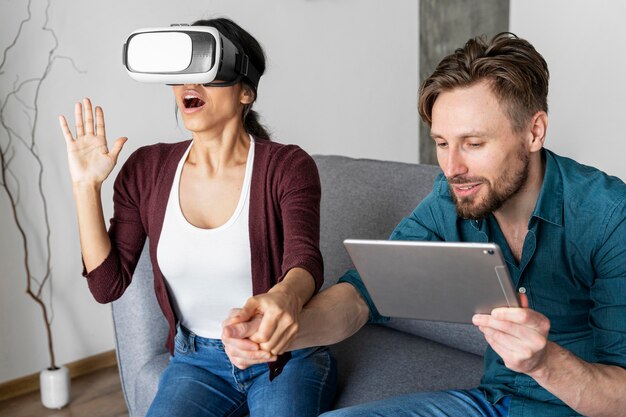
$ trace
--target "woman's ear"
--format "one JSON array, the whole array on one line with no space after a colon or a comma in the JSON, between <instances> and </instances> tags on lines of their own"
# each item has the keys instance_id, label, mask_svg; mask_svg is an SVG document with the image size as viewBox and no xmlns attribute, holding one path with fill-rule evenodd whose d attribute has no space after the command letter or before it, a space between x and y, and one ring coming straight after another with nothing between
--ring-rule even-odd
<instances>
[{"instance_id":1,"label":"woman's ear","mask_svg":"<svg viewBox=\"0 0 626 417\"><path fill-rule=\"evenodd\" d=\"M256 97L256 95L252 88L245 84L242 84L242 86L240 94L240 100L241 104L245 105L253 103Z\"/></svg>"}]
</instances>

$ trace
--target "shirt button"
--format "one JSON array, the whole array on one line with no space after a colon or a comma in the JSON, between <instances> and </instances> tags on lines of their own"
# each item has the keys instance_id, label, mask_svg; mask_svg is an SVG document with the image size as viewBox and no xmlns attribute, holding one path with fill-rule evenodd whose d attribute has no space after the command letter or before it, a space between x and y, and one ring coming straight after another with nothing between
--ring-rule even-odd
<instances>
[{"instance_id":1,"label":"shirt button","mask_svg":"<svg viewBox=\"0 0 626 417\"><path fill-rule=\"evenodd\" d=\"M519 293L524 294L526 293L526 288L524 287L520 287L518 291Z\"/></svg>"}]
</instances>

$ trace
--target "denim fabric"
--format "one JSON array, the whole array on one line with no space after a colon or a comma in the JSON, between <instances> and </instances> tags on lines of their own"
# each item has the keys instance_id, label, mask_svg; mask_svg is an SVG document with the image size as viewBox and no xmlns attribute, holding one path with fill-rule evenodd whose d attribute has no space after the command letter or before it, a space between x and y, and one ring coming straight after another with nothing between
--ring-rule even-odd
<instances>
[{"instance_id":1,"label":"denim fabric","mask_svg":"<svg viewBox=\"0 0 626 417\"><path fill-rule=\"evenodd\" d=\"M432 191L413 212L399 223L389 239L395 240L427 240L434 241L496 243L500 246L510 274L516 288L528 296L530 307L548 317L551 324L549 339L588 362L626 367L626 243L626 184L617 178L544 150L543 155L546 166L541 192L529 222L520 263L515 260L495 217L491 215L482 221L458 218L446 178L442 175L436 180ZM511 396L510 417L539 415L547 417L573 416L578 414L528 376L508 369L500 357L489 346L485 354L485 372L480 385L489 400L494 403L504 396ZM379 314L356 272L352 269L339 280L353 284L370 306L370 322L384 322L385 318Z\"/></svg>"},{"instance_id":2,"label":"denim fabric","mask_svg":"<svg viewBox=\"0 0 626 417\"><path fill-rule=\"evenodd\" d=\"M503 397L496 405L492 405L486 398L484 393L476 388L471 390L457 390L419 393L400 396L329 412L319 417L508 417L510 397Z\"/></svg>"},{"instance_id":3,"label":"denim fabric","mask_svg":"<svg viewBox=\"0 0 626 417\"><path fill-rule=\"evenodd\" d=\"M241 370L232 365L225 352L221 340L204 338L197 336L185 328L180 327L175 338L175 353L161 377L157 394L148 412L147 417L228 417L245 416L249 413L251 417L278 417L307 416L314 417L329 409L335 392L336 382L336 362L326 347L318 347L292 351L292 358L284 368L281 374L272 381L269 380L269 369L265 363Z\"/></svg>"}]
</instances>

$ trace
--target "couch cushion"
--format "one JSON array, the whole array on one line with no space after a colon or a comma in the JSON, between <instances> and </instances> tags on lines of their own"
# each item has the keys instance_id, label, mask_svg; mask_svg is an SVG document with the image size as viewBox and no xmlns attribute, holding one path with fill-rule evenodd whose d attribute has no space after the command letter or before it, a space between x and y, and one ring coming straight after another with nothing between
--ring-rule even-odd
<instances>
[{"instance_id":1,"label":"couch cushion","mask_svg":"<svg viewBox=\"0 0 626 417\"><path fill-rule=\"evenodd\" d=\"M337 359L339 369L338 390L334 407L338 408L414 392L461 388L470 388L478 386L483 370L483 358L479 356L445 346L435 342L377 325L367 325L350 338L330 347Z\"/></svg>"},{"instance_id":2,"label":"couch cushion","mask_svg":"<svg viewBox=\"0 0 626 417\"><path fill-rule=\"evenodd\" d=\"M134 397L135 401L132 416L145 416L156 394L161 374L165 369L169 363L170 358L169 351L156 356L146 363L143 366L139 371L134 381Z\"/></svg>"},{"instance_id":3,"label":"couch cushion","mask_svg":"<svg viewBox=\"0 0 626 417\"><path fill-rule=\"evenodd\" d=\"M386 325L391 328L432 340L440 343L478 355L483 356L488 345L483 335L476 326L469 324L439 322L433 321L392 318Z\"/></svg>"}]
</instances>

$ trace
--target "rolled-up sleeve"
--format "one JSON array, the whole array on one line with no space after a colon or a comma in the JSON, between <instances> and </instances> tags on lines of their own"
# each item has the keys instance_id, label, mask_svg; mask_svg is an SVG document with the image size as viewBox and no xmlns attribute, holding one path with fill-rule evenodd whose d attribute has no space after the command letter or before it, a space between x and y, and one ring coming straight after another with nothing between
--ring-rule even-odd
<instances>
[{"instance_id":1,"label":"rolled-up sleeve","mask_svg":"<svg viewBox=\"0 0 626 417\"><path fill-rule=\"evenodd\" d=\"M626 198L619 202L605 223L606 227L605 232L601 233L593 263L597 274L591 289L591 295L594 305L590 313L590 324L593 330L594 338L594 355L597 362L607 364L620 366L626 369Z\"/></svg>"},{"instance_id":2,"label":"rolled-up sleeve","mask_svg":"<svg viewBox=\"0 0 626 417\"><path fill-rule=\"evenodd\" d=\"M360 276L354 268L346 272L338 281L338 283L348 283L355 287L356 290L368 306L369 312L368 323L377 324L387 323L391 318L381 315L372 300L367 289L362 281Z\"/></svg>"}]
</instances>

